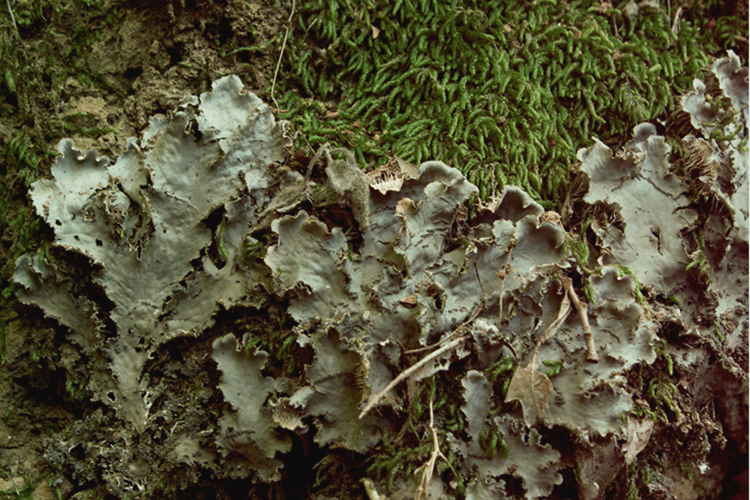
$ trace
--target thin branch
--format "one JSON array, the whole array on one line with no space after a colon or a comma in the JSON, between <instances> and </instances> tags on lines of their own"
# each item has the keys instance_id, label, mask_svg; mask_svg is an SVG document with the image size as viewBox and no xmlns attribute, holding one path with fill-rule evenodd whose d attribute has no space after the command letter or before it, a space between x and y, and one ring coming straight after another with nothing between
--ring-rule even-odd
<instances>
[{"instance_id":1,"label":"thin branch","mask_svg":"<svg viewBox=\"0 0 750 500\"><path fill-rule=\"evenodd\" d=\"M557 318L547 328L537 342L535 349L538 349L539 346L554 336L566 319L572 309L570 297L566 294L563 298L560 307Z\"/></svg>"},{"instance_id":2,"label":"thin branch","mask_svg":"<svg viewBox=\"0 0 750 500\"><path fill-rule=\"evenodd\" d=\"M389 392L400 383L428 363L445 353L457 347L467 340L471 336L467 335L463 335L446 344L437 350L423 358L418 362L400 374L382 390L371 398L369 403L365 407L359 415L359 419L361 419Z\"/></svg>"},{"instance_id":3,"label":"thin branch","mask_svg":"<svg viewBox=\"0 0 750 500\"><path fill-rule=\"evenodd\" d=\"M444 344L449 341L467 325L473 321L481 310L483 306L480 304L479 306L472 315L472 316L454 330L451 335L448 336L439 341L434 344L427 346L404 351L404 354L413 354L433 349Z\"/></svg>"},{"instance_id":4,"label":"thin branch","mask_svg":"<svg viewBox=\"0 0 750 500\"><path fill-rule=\"evenodd\" d=\"M587 346L588 352L586 360L591 363L598 363L599 361L593 333L589 323L587 311L588 305L580 301L573 288L572 280L567 277L563 277L562 280L565 288L574 306L577 310L583 326L584 332L584 338Z\"/></svg>"},{"instance_id":5,"label":"thin branch","mask_svg":"<svg viewBox=\"0 0 750 500\"><path fill-rule=\"evenodd\" d=\"M452 467L446 456L440 451L438 436L434 424L434 417L432 400L430 403L430 421L429 428L431 432L433 441L433 448L429 461L415 471L415 475L420 469L425 468L418 488L415 494L415 500L425 500L428 498L429 488L434 471L435 466L438 458L442 458L452 469Z\"/></svg>"},{"instance_id":6,"label":"thin branch","mask_svg":"<svg viewBox=\"0 0 750 500\"><path fill-rule=\"evenodd\" d=\"M426 356L409 368L400 374L383 389L378 393L371 397L369 402L360 413L359 419L361 419L389 392L400 383L428 363L445 353L457 347L470 338L470 335L466 334L452 340L430 354ZM482 309L482 304L480 304L471 316L454 330L448 338L452 337L462 331L462 329L474 320Z\"/></svg>"},{"instance_id":7,"label":"thin branch","mask_svg":"<svg viewBox=\"0 0 750 500\"><path fill-rule=\"evenodd\" d=\"M18 35L18 30L14 15L12 8L10 4L10 0L6 0L7 9L8 9L14 29Z\"/></svg>"},{"instance_id":8,"label":"thin branch","mask_svg":"<svg viewBox=\"0 0 750 500\"><path fill-rule=\"evenodd\" d=\"M404 350L402 354L409 354L409 355L418 353L431 350L443 345L447 342L451 340L452 336L451 335L431 345L426 346L419 348Z\"/></svg>"},{"instance_id":9,"label":"thin branch","mask_svg":"<svg viewBox=\"0 0 750 500\"><path fill-rule=\"evenodd\" d=\"M364 477L361 481L365 489L365 491L369 500L388 500L384 495L382 495L378 492L373 480Z\"/></svg>"},{"instance_id":10,"label":"thin branch","mask_svg":"<svg viewBox=\"0 0 750 500\"><path fill-rule=\"evenodd\" d=\"M274 96L275 86L277 79L278 73L283 56L288 37L289 32L291 27L291 22L295 12L296 0L292 0L292 9L285 28L285 33L279 57L274 73L271 90L271 98L275 104L277 111L279 108L278 104Z\"/></svg>"}]
</instances>

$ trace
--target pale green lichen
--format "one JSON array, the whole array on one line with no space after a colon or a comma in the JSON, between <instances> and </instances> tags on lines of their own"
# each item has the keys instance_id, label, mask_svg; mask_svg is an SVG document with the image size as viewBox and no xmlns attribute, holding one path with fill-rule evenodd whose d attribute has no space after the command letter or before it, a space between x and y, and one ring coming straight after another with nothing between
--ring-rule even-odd
<instances>
[{"instance_id":1,"label":"pale green lichen","mask_svg":"<svg viewBox=\"0 0 750 500\"><path fill-rule=\"evenodd\" d=\"M576 240L522 188L506 186L499 197L477 204L471 220L466 205L479 190L459 170L435 161L416 166L401 162L366 176L359 171L352 156L323 148L301 165L304 174L282 164L285 132L257 97L242 92L238 78L217 80L213 92L185 100L181 112L159 119L112 165L92 152L81 154L65 141L51 179L32 185L33 204L54 230L61 256L79 253L89 258L95 285L80 291L67 263L29 255L18 259L19 296L69 328L68 337L84 355L90 390L111 412L99 411L48 442L47 457L54 463L72 465L82 479L86 471L103 470L101 479L116 495L145 494L175 469L216 478L252 478L271 483L282 481L297 439L331 453L366 454L370 488L397 498L428 491L435 496L549 498L568 474L579 474L579 495L590 499L608 487L626 463L611 447L617 439L631 439L622 424L627 414L656 414L661 425L672 425L686 395L671 379L638 379L661 354L672 377L688 370L707 370L709 341L685 354L667 340L670 331L706 337L689 319L715 317L728 306L720 299L698 312L695 297L712 297L704 288L682 286L676 275L689 265L683 235L695 230L693 218L680 216L684 180L669 170L664 140L648 125L640 126L626 156L614 158L601 142L579 155L590 180L584 202L600 204ZM742 234L737 215L726 221L727 233L702 239L738 251ZM79 446L91 464L80 465L64 451ZM324 206L311 204L311 194L332 192ZM184 377L193 382L190 397L175 383ZM686 298L681 307L665 303L672 292ZM591 297L587 305L580 303L573 280ZM283 308L265 323L246 319ZM740 161L734 162L730 178L741 184ZM76 397L84 379L70 379L69 390ZM716 280L726 280L726 269L709 268ZM728 339L735 342L748 332L743 324ZM631 202L638 197L651 201L637 212ZM725 357L721 370L738 369ZM133 443L139 454L114 439ZM573 461L562 460L573 446Z\"/></svg>"}]
</instances>

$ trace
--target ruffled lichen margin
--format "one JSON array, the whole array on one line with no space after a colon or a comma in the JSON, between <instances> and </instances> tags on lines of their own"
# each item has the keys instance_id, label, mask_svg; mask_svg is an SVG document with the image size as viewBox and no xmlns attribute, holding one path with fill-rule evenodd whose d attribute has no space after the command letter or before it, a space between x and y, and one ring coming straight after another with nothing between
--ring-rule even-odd
<instances>
[{"instance_id":1,"label":"ruffled lichen margin","mask_svg":"<svg viewBox=\"0 0 750 500\"><path fill-rule=\"evenodd\" d=\"M667 144L648 123L636 128L633 140L616 156L600 143L578 153L587 194L580 201L592 214L586 241L566 232L557 213L547 211L520 188L507 187L469 219L465 205L477 189L457 170L437 161L415 166L402 161L363 176L351 155L322 148L313 156L287 162L285 126L233 76L215 82L212 92L185 98L178 112L152 119L150 129L113 164L91 152L80 153L64 140L52 177L31 187L34 206L55 232L55 245L71 255L83 255L92 278L88 289L81 289L67 263L29 254L16 261L20 300L37 305L67 328L86 368L88 387L101 409L48 442L47 459L81 479L95 473L116 496L145 494L164 487L186 488L200 475L279 482L296 439L326 450L370 454L368 495L487 498L555 496L556 487L576 488L582 498L601 498L646 447L654 428L706 434L705 422L692 420L689 409L707 397L701 374L709 374L736 392L748 377L733 355L747 338L746 255L746 251L747 121L747 71L733 54L712 67L729 104L717 109L705 97L705 87L698 80L682 104L690 115L704 154L684 168L704 171L698 182L670 172ZM265 325L242 334L217 317L266 308L280 301L288 318L279 326L292 332L277 337L299 362L274 367L280 352L259 348L272 334ZM178 340L206 339L218 384L194 393L192 406L172 379L204 380L190 355L174 355ZM691 189L716 198L721 231L697 223L709 215L691 204ZM725 435L716 430L688 455L700 465ZM666 368L641 386L632 383L662 357ZM647 210L632 210L641 199Z\"/></svg>"}]
</instances>

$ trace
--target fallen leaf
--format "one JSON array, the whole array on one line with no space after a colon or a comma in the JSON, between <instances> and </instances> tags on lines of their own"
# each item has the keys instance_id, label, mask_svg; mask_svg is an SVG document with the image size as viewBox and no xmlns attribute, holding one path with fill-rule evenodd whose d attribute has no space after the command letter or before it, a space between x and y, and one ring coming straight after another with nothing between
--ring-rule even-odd
<instances>
[{"instance_id":1,"label":"fallen leaf","mask_svg":"<svg viewBox=\"0 0 750 500\"><path fill-rule=\"evenodd\" d=\"M625 453L625 461L628 466L634 461L636 457L647 445L649 441L653 427L653 420L649 417L639 420L637 420L631 416L628 416L627 431L627 442L622 449Z\"/></svg>"},{"instance_id":2,"label":"fallen leaf","mask_svg":"<svg viewBox=\"0 0 750 500\"><path fill-rule=\"evenodd\" d=\"M553 390L553 386L550 380L544 373L537 371L534 367L537 355L535 351L531 361L528 365L517 369L512 378L505 399L506 402L517 400L521 403L523 410L524 420L528 427L545 418L545 408L549 406L548 401L548 396Z\"/></svg>"},{"instance_id":3,"label":"fallen leaf","mask_svg":"<svg viewBox=\"0 0 750 500\"><path fill-rule=\"evenodd\" d=\"M553 386L547 375L535 369L539 346L553 336L565 320L571 309L570 298L565 294L561 303L557 318L545 331L536 343L531 360L527 366L517 369L512 378L505 397L506 402L517 400L522 404L525 423L529 426L545 419L545 410L548 406L548 396L553 390Z\"/></svg>"}]
</instances>

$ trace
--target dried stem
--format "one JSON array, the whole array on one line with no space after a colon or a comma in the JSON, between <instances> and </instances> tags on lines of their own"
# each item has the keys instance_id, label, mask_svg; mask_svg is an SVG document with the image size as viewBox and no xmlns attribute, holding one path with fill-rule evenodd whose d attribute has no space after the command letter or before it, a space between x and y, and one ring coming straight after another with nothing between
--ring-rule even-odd
<instances>
[{"instance_id":1,"label":"dried stem","mask_svg":"<svg viewBox=\"0 0 750 500\"><path fill-rule=\"evenodd\" d=\"M415 364L400 374L382 390L371 398L369 403L365 407L358 417L361 419L389 392L396 386L415 372L431 361L445 353L459 346L469 338L469 335L464 335L451 341L432 353L423 358Z\"/></svg>"},{"instance_id":2,"label":"dried stem","mask_svg":"<svg viewBox=\"0 0 750 500\"><path fill-rule=\"evenodd\" d=\"M450 463L444 454L440 450L438 436L434 424L434 417L432 400L430 402L430 421L429 428L431 432L433 441L433 450L429 459L425 464L415 471L415 475L420 469L424 468L424 472L421 479L415 494L415 500L426 500L428 497L430 484L434 471L435 466L438 458L442 458L444 460L450 465Z\"/></svg>"},{"instance_id":3,"label":"dried stem","mask_svg":"<svg viewBox=\"0 0 750 500\"><path fill-rule=\"evenodd\" d=\"M360 414L359 419L363 418L377 403L383 397L398 384L410 376L426 364L443 354L460 345L470 337L469 335L463 335L447 343L412 366L400 374L380 392L370 398L370 400ZM471 316L454 330L449 338L454 336L475 319L482 309L481 303Z\"/></svg>"},{"instance_id":4,"label":"dried stem","mask_svg":"<svg viewBox=\"0 0 750 500\"><path fill-rule=\"evenodd\" d=\"M403 351L404 354L413 354L433 349L444 344L456 336L463 328L474 320L483 307L483 301L468 320L457 327L452 334L431 345L419 348L412 349ZM482 302L486 297L483 292L483 297ZM481 281L479 281L480 285L481 287ZM477 276L478 279L478 273Z\"/></svg>"},{"instance_id":5,"label":"dried stem","mask_svg":"<svg viewBox=\"0 0 750 500\"><path fill-rule=\"evenodd\" d=\"M593 334L589 323L587 311L588 305L580 301L573 288L572 280L567 277L563 277L562 280L565 288L574 306L577 310L583 326L584 332L584 338L587 346L588 352L586 360L591 363L598 363L599 360Z\"/></svg>"},{"instance_id":6,"label":"dried stem","mask_svg":"<svg viewBox=\"0 0 750 500\"><path fill-rule=\"evenodd\" d=\"M18 34L18 30L16 22L12 8L10 4L10 0L6 0L6 5L11 18L12 24L16 33L17 34Z\"/></svg>"},{"instance_id":7,"label":"dried stem","mask_svg":"<svg viewBox=\"0 0 750 500\"><path fill-rule=\"evenodd\" d=\"M433 344L424 347L406 350L403 351L403 354L409 354L409 355L418 353L431 350L443 345L447 342L451 340L452 336L449 336Z\"/></svg>"},{"instance_id":8,"label":"dried stem","mask_svg":"<svg viewBox=\"0 0 750 500\"><path fill-rule=\"evenodd\" d=\"M274 96L275 86L277 79L278 73L283 56L288 37L289 32L291 28L291 22L295 12L296 0L293 0L291 12L287 22L287 26L285 28L285 33L279 57L274 73L271 89L271 98L275 104L277 111L279 108L278 104Z\"/></svg>"}]
</instances>

